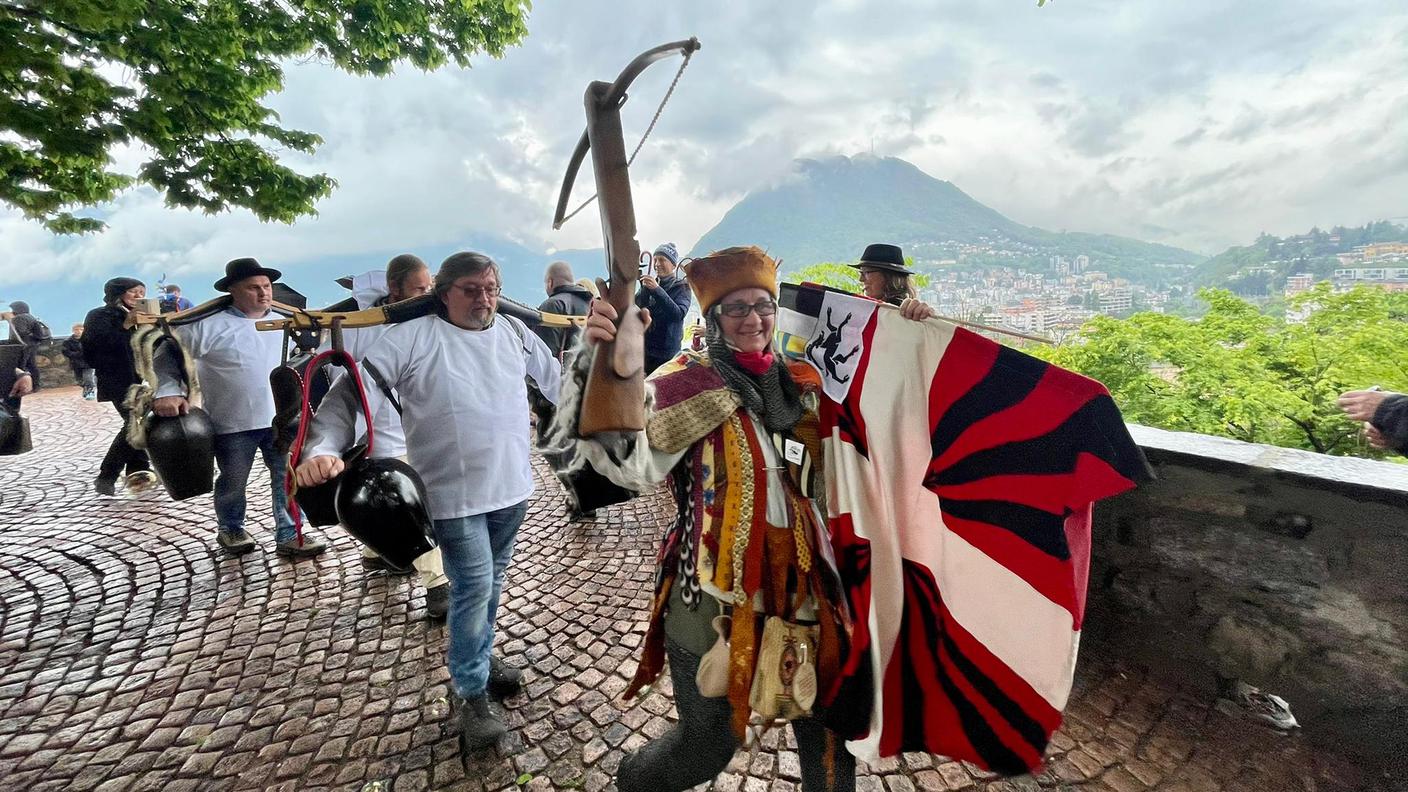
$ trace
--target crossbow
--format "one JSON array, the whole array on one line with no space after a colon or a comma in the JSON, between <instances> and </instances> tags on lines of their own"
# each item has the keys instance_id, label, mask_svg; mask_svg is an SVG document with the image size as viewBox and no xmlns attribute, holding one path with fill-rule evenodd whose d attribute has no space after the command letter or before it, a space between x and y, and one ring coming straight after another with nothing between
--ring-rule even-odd
<instances>
[{"instance_id":1,"label":"crossbow","mask_svg":"<svg viewBox=\"0 0 1408 792\"><path fill-rule=\"evenodd\" d=\"M571 217L566 211L575 179L589 149L591 153L610 282L598 281L603 298L614 307L618 315L616 340L598 348L586 386L577 430L584 438L607 431L638 431L644 429L644 322L634 302L640 252L629 177L630 160L626 154L620 115L630 85L650 64L678 54L684 59L666 97L666 102L692 54L701 48L697 37L653 47L633 59L613 82L592 81L585 91L586 128L569 160L552 225L556 230ZM641 140L642 145L655 123L654 119Z\"/></svg>"}]
</instances>

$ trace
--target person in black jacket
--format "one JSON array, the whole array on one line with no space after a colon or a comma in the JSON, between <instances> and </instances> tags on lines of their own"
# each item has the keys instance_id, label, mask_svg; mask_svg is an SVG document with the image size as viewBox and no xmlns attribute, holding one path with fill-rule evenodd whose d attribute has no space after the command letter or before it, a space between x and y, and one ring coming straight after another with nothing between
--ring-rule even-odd
<instances>
[{"instance_id":1,"label":"person in black jacket","mask_svg":"<svg viewBox=\"0 0 1408 792\"><path fill-rule=\"evenodd\" d=\"M25 347L25 362L24 366L31 377L33 389L37 390L41 384L36 352L40 344L50 338L51 334L47 326L31 313L28 303L22 301L15 301L8 304L11 310L0 313L0 317L9 323L11 341L17 342Z\"/></svg>"},{"instance_id":2,"label":"person in black jacket","mask_svg":"<svg viewBox=\"0 0 1408 792\"><path fill-rule=\"evenodd\" d=\"M1382 391L1376 386L1369 390L1346 392L1339 397L1338 404L1351 419L1366 423L1365 431L1368 442L1376 448L1393 450L1402 455L1408 455L1408 395Z\"/></svg>"},{"instance_id":3,"label":"person in black jacket","mask_svg":"<svg viewBox=\"0 0 1408 792\"><path fill-rule=\"evenodd\" d=\"M635 300L636 306L650 310L651 322L645 333L645 359L647 375L682 352L683 320L691 305L690 288L678 270L679 257L675 244L667 242L656 248L653 254L654 277L647 275L640 277L640 287Z\"/></svg>"},{"instance_id":4,"label":"person in black jacket","mask_svg":"<svg viewBox=\"0 0 1408 792\"><path fill-rule=\"evenodd\" d=\"M5 361L6 369L0 369L0 402L13 413L17 414L20 410L22 397L33 392L33 379L28 370L31 366L27 349L18 343L0 340L0 361ZM8 367L12 362L13 368Z\"/></svg>"},{"instance_id":5,"label":"person in black jacket","mask_svg":"<svg viewBox=\"0 0 1408 792\"><path fill-rule=\"evenodd\" d=\"M146 452L132 447L127 438L127 423L129 411L123 403L129 387L138 382L130 341L130 332L123 327L128 315L145 295L145 284L133 278L119 277L109 280L104 287L104 306L92 310L85 316L82 346L85 359L96 371L98 401L112 402L123 422L101 463L93 488L100 495L115 496L118 476L125 470L127 487L134 492L147 489L156 483Z\"/></svg>"},{"instance_id":6,"label":"person in black jacket","mask_svg":"<svg viewBox=\"0 0 1408 792\"><path fill-rule=\"evenodd\" d=\"M586 289L574 282L574 275L570 265L563 261L555 261L547 267L544 277L544 286L549 298L540 304L538 311L571 316L587 316L593 295ZM547 345L560 362L564 352L574 344L579 332L576 326L561 328L540 325L533 330Z\"/></svg>"},{"instance_id":7,"label":"person in black jacket","mask_svg":"<svg viewBox=\"0 0 1408 792\"><path fill-rule=\"evenodd\" d=\"M71 329L71 335L62 343L61 350L70 365L76 380L82 387L82 395L85 400L96 400L96 378L94 370L87 364L83 354L81 339L84 331L84 324L74 324Z\"/></svg>"}]
</instances>

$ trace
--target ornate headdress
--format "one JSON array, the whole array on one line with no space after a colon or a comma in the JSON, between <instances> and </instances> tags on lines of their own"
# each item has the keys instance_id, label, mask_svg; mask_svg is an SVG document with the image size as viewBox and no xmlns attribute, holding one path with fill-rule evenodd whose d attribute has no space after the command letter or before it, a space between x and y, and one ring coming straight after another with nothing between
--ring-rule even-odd
<instances>
[{"instance_id":1,"label":"ornate headdress","mask_svg":"<svg viewBox=\"0 0 1408 792\"><path fill-rule=\"evenodd\" d=\"M727 294L740 288L757 287L766 290L776 299L779 293L777 263L761 249L755 246L726 248L692 260L684 266L688 282L702 311L707 313L710 308Z\"/></svg>"}]
</instances>

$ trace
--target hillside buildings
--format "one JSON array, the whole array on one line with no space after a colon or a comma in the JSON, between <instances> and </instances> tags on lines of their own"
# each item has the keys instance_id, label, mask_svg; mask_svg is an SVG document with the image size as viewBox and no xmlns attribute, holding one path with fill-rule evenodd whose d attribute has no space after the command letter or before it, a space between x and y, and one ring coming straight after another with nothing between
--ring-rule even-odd
<instances>
[{"instance_id":1,"label":"hillside buildings","mask_svg":"<svg viewBox=\"0 0 1408 792\"><path fill-rule=\"evenodd\" d=\"M1350 251L1334 254L1333 258L1338 265L1329 279L1335 291L1345 291L1358 286L1369 286L1394 291L1408 291L1408 242L1384 242L1354 246ZM1318 278L1312 273L1297 272L1287 276L1284 292L1287 297L1307 290L1324 278ZM1243 275L1255 275L1264 269L1268 274L1274 269L1267 268L1249 268L1243 271ZM1270 265L1286 263L1271 260Z\"/></svg>"},{"instance_id":2,"label":"hillside buildings","mask_svg":"<svg viewBox=\"0 0 1408 792\"><path fill-rule=\"evenodd\" d=\"M1071 332L1095 315L1125 316L1137 310L1163 311L1171 299L1168 290L1133 283L1100 270L1092 270L1089 257L1082 255L1071 258L1051 256L1051 272L1036 272L1020 267L989 267L978 269L927 266L921 261L919 269L929 275L931 281L919 296L935 306L941 315L1019 332L1057 338Z\"/></svg>"},{"instance_id":3,"label":"hillside buildings","mask_svg":"<svg viewBox=\"0 0 1408 792\"><path fill-rule=\"evenodd\" d=\"M1333 283L1338 291L1359 286L1372 286L1393 291L1408 291L1408 242L1391 242L1357 246L1349 252L1336 256L1341 266L1334 271Z\"/></svg>"}]
</instances>

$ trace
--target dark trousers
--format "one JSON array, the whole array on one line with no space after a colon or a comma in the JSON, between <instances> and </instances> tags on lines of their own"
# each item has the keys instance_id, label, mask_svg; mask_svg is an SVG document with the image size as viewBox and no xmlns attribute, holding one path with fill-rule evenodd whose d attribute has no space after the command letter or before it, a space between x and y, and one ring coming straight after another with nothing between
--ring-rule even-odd
<instances>
[{"instance_id":1,"label":"dark trousers","mask_svg":"<svg viewBox=\"0 0 1408 792\"><path fill-rule=\"evenodd\" d=\"M730 727L731 707L726 697L706 698L700 695L695 681L700 657L667 640L666 646L679 721L659 738L647 744L621 761L616 781L619 792L679 792L712 780L726 768L739 747ZM844 741L813 718L790 721L799 750L803 792L855 792L855 759L845 748Z\"/></svg>"},{"instance_id":2,"label":"dark trousers","mask_svg":"<svg viewBox=\"0 0 1408 792\"><path fill-rule=\"evenodd\" d=\"M128 474L139 471L150 470L150 465L146 451L134 448L129 442L127 436L127 424L130 411L119 403L113 403L114 407L122 419L123 423L113 440L100 465L98 479L115 481L124 471Z\"/></svg>"},{"instance_id":3,"label":"dark trousers","mask_svg":"<svg viewBox=\"0 0 1408 792\"><path fill-rule=\"evenodd\" d=\"M662 355L648 351L645 353L645 374L647 376L666 363L672 360L679 353Z\"/></svg>"},{"instance_id":4,"label":"dark trousers","mask_svg":"<svg viewBox=\"0 0 1408 792\"><path fill-rule=\"evenodd\" d=\"M246 487L256 454L260 455L269 472L273 515L275 522L275 541L282 544L296 538L296 529L288 511L288 503L285 487L287 458L275 449L273 429L266 428L216 435L214 443L215 458L219 473L214 485L213 499L219 529L229 534L237 534L242 531L246 512Z\"/></svg>"}]
</instances>

